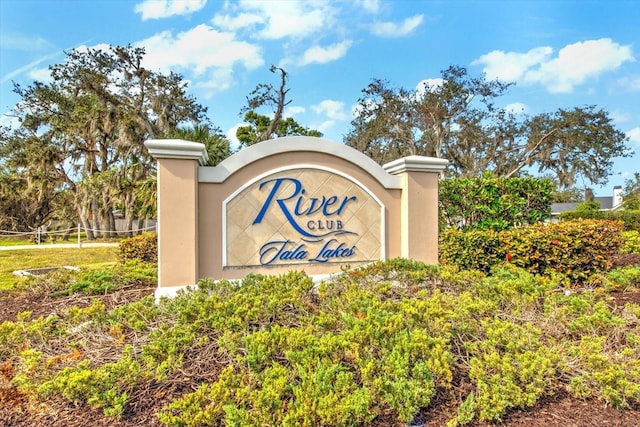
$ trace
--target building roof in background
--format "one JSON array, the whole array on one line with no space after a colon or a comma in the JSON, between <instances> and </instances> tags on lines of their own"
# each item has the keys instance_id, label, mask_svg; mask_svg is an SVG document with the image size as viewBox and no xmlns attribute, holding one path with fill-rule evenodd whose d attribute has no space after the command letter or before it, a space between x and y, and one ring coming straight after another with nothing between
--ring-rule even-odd
<instances>
[{"instance_id":1,"label":"building roof in background","mask_svg":"<svg viewBox=\"0 0 640 427\"><path fill-rule=\"evenodd\" d=\"M562 212L573 211L584 202L574 202L570 203L551 203L551 214L556 215L562 213ZM601 210L610 210L618 208L620 206L614 206L614 196L602 196L600 197L594 197L592 201L598 202Z\"/></svg>"}]
</instances>

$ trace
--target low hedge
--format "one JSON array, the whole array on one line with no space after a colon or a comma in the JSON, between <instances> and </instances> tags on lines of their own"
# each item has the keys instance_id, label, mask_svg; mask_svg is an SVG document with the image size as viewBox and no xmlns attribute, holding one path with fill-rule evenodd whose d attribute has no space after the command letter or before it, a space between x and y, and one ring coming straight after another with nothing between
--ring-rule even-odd
<instances>
[{"instance_id":1,"label":"low hedge","mask_svg":"<svg viewBox=\"0 0 640 427\"><path fill-rule=\"evenodd\" d=\"M640 231L630 230L632 231L626 231L622 233L623 243L620 249L620 253L625 254L640 254Z\"/></svg>"},{"instance_id":2,"label":"low hedge","mask_svg":"<svg viewBox=\"0 0 640 427\"><path fill-rule=\"evenodd\" d=\"M623 221L625 230L630 231L640 231L640 210L601 211L599 210L587 210L583 211L571 211L560 213L560 219L564 221L568 221L580 219L594 219L618 221Z\"/></svg>"},{"instance_id":3,"label":"low hedge","mask_svg":"<svg viewBox=\"0 0 640 427\"><path fill-rule=\"evenodd\" d=\"M532 273L543 274L555 271L565 274L574 281L583 281L596 271L603 271L609 269L609 256L617 252L623 241L621 234L624 228L623 222L604 220L577 220L520 227L512 230L496 232L476 230L465 232L453 229L442 232L440 240L440 261L444 264L454 265L464 269L479 270L488 273L493 267L507 262L523 268Z\"/></svg>"},{"instance_id":4,"label":"low hedge","mask_svg":"<svg viewBox=\"0 0 640 427\"><path fill-rule=\"evenodd\" d=\"M437 415L449 417L441 426L492 425L506 416L545 401L546 397L565 393L593 404L606 404L622 410L640 405L640 306L633 303L612 308L608 292L557 292L565 286L564 277L539 277L511 264L494 270L492 276L398 259L343 272L318 285L304 273L293 271L281 276L248 275L242 281L206 280L172 299L148 297L110 310L99 298L87 307L71 306L45 317L22 311L14 321L0 322L0 353L4 396L8 396L7 407L21 420L42 420L45 415L74 413L75 420L102 409L104 416L99 425L159 424L171 427L234 426L417 426ZM640 267L630 267L596 275L608 289L637 288L640 284ZM69 305L82 300L68 298Z\"/></svg>"},{"instance_id":5,"label":"low hedge","mask_svg":"<svg viewBox=\"0 0 640 427\"><path fill-rule=\"evenodd\" d=\"M140 235L124 239L120 241L119 248L118 257L121 262L124 263L130 260L138 260L150 263L157 263L158 257L157 233L153 232L148 232Z\"/></svg>"}]
</instances>

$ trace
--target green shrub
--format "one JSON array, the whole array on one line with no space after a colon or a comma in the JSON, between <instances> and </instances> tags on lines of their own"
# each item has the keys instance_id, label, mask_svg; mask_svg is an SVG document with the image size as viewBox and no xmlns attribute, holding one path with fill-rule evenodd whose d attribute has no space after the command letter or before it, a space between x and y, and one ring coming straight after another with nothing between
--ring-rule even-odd
<instances>
[{"instance_id":1,"label":"green shrub","mask_svg":"<svg viewBox=\"0 0 640 427\"><path fill-rule=\"evenodd\" d=\"M140 235L120 240L118 257L121 262L124 262L135 259L145 262L152 263L157 263L158 256L157 233L152 232L148 232Z\"/></svg>"},{"instance_id":2,"label":"green shrub","mask_svg":"<svg viewBox=\"0 0 640 427\"><path fill-rule=\"evenodd\" d=\"M540 340L541 331L527 324L521 326L509 321L494 318L481 321L486 338L467 345L471 353L469 377L476 385L475 403L479 410L479 419L484 420L500 419L508 407L532 407L538 399L547 392L550 382L554 379L558 356Z\"/></svg>"},{"instance_id":3,"label":"green shrub","mask_svg":"<svg viewBox=\"0 0 640 427\"><path fill-rule=\"evenodd\" d=\"M55 296L68 295L75 293L82 293L92 295L101 295L109 293L128 285L142 283L152 285L157 284L157 266L154 264L146 263L136 259L132 259L108 269L99 269L83 271L74 274L74 276L59 276L59 282L56 288L58 289L51 293Z\"/></svg>"},{"instance_id":4,"label":"green shrub","mask_svg":"<svg viewBox=\"0 0 640 427\"><path fill-rule=\"evenodd\" d=\"M15 373L10 384L33 401L33 408L42 400L54 409L71 405L101 408L107 417L118 417L141 406L131 398L144 389L175 390L175 384L194 387L167 403L157 414L163 424L172 426L253 425L368 425L383 421L404 425L428 416L433 401L451 399L449 427L503 418L512 408L533 406L541 397L568 390L576 396L595 398L620 408L640 404L640 306L633 304L612 308L605 292L576 289L564 293L569 279L560 274L538 275L510 263L492 269L489 275L397 259L346 272L317 286L301 271L278 276L249 275L241 282L203 280L194 288L158 302L151 296L107 312L103 303L61 311L59 316L33 318L31 312L20 313L16 322L0 323L0 355ZM633 267L598 274L619 287L637 286L639 269Z\"/></svg>"},{"instance_id":5,"label":"green shrub","mask_svg":"<svg viewBox=\"0 0 640 427\"><path fill-rule=\"evenodd\" d=\"M60 318L56 315L52 315L45 317L41 316L35 319L31 319L33 313L26 311L18 314L16 322L6 321L0 323L0 359L4 360L8 360L22 350L37 346L37 343L47 342L52 339L57 335L61 334L64 329L60 323Z\"/></svg>"},{"instance_id":6,"label":"green shrub","mask_svg":"<svg viewBox=\"0 0 640 427\"><path fill-rule=\"evenodd\" d=\"M68 294L76 293L81 291L86 293L96 295L108 293L114 291L119 285L115 282L116 276L116 272L111 269L108 270L98 270L85 272L75 281L70 283L66 290L67 295Z\"/></svg>"},{"instance_id":7,"label":"green shrub","mask_svg":"<svg viewBox=\"0 0 640 427\"><path fill-rule=\"evenodd\" d=\"M76 366L64 368L50 379L42 383L37 389L37 394L44 398L49 398L55 395L59 395L77 404L84 403L103 409L104 414L108 416L119 417L122 413L129 396L127 391L138 381L142 374L140 365L130 357L131 349L125 350L125 355L113 363L107 363L98 367L92 367L89 360L82 360Z\"/></svg>"},{"instance_id":8,"label":"green shrub","mask_svg":"<svg viewBox=\"0 0 640 427\"><path fill-rule=\"evenodd\" d=\"M410 327L405 320L404 305L384 298L354 283L347 282L313 297L311 281L298 273L291 273L276 279L259 276L249 277L232 291L225 283L208 285L212 310L194 312L189 307L183 320L193 325L208 316L207 323L223 333L218 342L221 354L225 359L234 361L215 382L172 402L158 416L166 425L355 425L367 423L383 412L393 411L401 421L409 422L420 408L428 406L438 384L449 385L452 380L452 358L445 338L437 337L425 326ZM321 320L322 312L334 313L332 321ZM435 311L426 313L429 323L434 324ZM436 302L430 305L446 316ZM163 348L156 356L167 355L167 348Z\"/></svg>"},{"instance_id":9,"label":"green shrub","mask_svg":"<svg viewBox=\"0 0 640 427\"><path fill-rule=\"evenodd\" d=\"M628 231L640 231L640 210L625 210L611 211L589 210L584 210L580 211L571 211L560 213L560 220L567 221L582 219L607 220L614 221L620 221L624 223L624 229Z\"/></svg>"},{"instance_id":10,"label":"green shrub","mask_svg":"<svg viewBox=\"0 0 640 427\"><path fill-rule=\"evenodd\" d=\"M474 269L489 273L494 266L511 263L536 274L550 274L555 271L564 274L575 281L585 281L595 272L609 269L609 255L616 253L621 243L622 223L603 220L578 220L521 227L511 230L499 232L474 230L466 232L455 230L446 230L441 234L440 245L440 259L442 263L454 265L462 269Z\"/></svg>"},{"instance_id":11,"label":"green shrub","mask_svg":"<svg viewBox=\"0 0 640 427\"><path fill-rule=\"evenodd\" d=\"M518 225L539 223L549 218L551 198L553 190L553 184L549 180L533 178L497 178L486 173L482 178L456 178L443 180L439 184L440 222L443 226L464 229L497 230L506 230Z\"/></svg>"},{"instance_id":12,"label":"green shrub","mask_svg":"<svg viewBox=\"0 0 640 427\"><path fill-rule=\"evenodd\" d=\"M492 230L474 230L464 231L456 229L448 229L441 233L439 243L439 257L442 264L456 266L462 270L478 270L488 274L494 266L505 263L507 255L507 249L500 233Z\"/></svg>"},{"instance_id":13,"label":"green shrub","mask_svg":"<svg viewBox=\"0 0 640 427\"><path fill-rule=\"evenodd\" d=\"M620 253L627 254L640 254L640 231L634 230L629 231L622 232L623 243L620 249Z\"/></svg>"},{"instance_id":14,"label":"green shrub","mask_svg":"<svg viewBox=\"0 0 640 427\"><path fill-rule=\"evenodd\" d=\"M612 270L605 275L600 279L607 290L629 290L635 288L640 288L640 266L628 266L624 267L619 267Z\"/></svg>"},{"instance_id":15,"label":"green shrub","mask_svg":"<svg viewBox=\"0 0 640 427\"><path fill-rule=\"evenodd\" d=\"M563 366L566 371L565 375L570 376L569 389L571 393L577 397L596 397L619 409L628 408L632 402L637 403L640 399L640 359L638 355L640 348L637 342L631 343L629 347L623 348L613 353L608 347L612 346L605 336L584 336L577 342L570 342L561 349L566 362Z\"/></svg>"}]
</instances>

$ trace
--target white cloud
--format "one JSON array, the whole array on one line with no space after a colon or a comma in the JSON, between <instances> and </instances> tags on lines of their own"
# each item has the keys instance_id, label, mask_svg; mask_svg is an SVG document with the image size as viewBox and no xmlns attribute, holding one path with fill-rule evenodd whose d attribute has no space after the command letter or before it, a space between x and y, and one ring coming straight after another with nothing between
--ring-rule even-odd
<instances>
[{"instance_id":1,"label":"white cloud","mask_svg":"<svg viewBox=\"0 0 640 427\"><path fill-rule=\"evenodd\" d=\"M32 69L28 74L29 78L38 81L45 83L48 83L52 81L52 77L49 68L39 68L35 69Z\"/></svg>"},{"instance_id":2,"label":"white cloud","mask_svg":"<svg viewBox=\"0 0 640 427\"><path fill-rule=\"evenodd\" d=\"M212 20L213 24L222 29L230 31L234 31L257 24L265 23L265 18L257 14L249 13L242 13L236 16L216 14Z\"/></svg>"},{"instance_id":3,"label":"white cloud","mask_svg":"<svg viewBox=\"0 0 640 427\"><path fill-rule=\"evenodd\" d=\"M431 78L429 79L425 79L419 82L416 86L416 96L418 99L422 97L428 91L432 92L439 88L444 84L444 80L441 78Z\"/></svg>"},{"instance_id":4,"label":"white cloud","mask_svg":"<svg viewBox=\"0 0 640 427\"><path fill-rule=\"evenodd\" d=\"M311 106L311 108L315 113L319 115L323 115L330 119L337 120L347 120L347 115L344 110L344 103L340 101L331 100L327 99L322 101L318 104Z\"/></svg>"},{"instance_id":5,"label":"white cloud","mask_svg":"<svg viewBox=\"0 0 640 427\"><path fill-rule=\"evenodd\" d=\"M233 33L220 32L204 24L202 24L192 29L178 34L174 37L170 31L164 31L136 44L145 47L144 66L151 69L165 71L179 69L187 69L193 72L198 80L197 85L210 90L209 95L227 89L233 82L233 70L235 66L240 65L249 70L257 69L265 64L258 46L242 41L236 40Z\"/></svg>"},{"instance_id":6,"label":"white cloud","mask_svg":"<svg viewBox=\"0 0 640 427\"><path fill-rule=\"evenodd\" d=\"M574 86L582 84L591 78L597 77L604 72L617 69L622 63L634 60L630 46L622 46L608 39L602 39L576 43L565 47L559 51L558 57L541 65L538 70L531 70L525 77L525 82L540 83L546 86L550 92L571 92Z\"/></svg>"},{"instance_id":7,"label":"white cloud","mask_svg":"<svg viewBox=\"0 0 640 427\"><path fill-rule=\"evenodd\" d=\"M1 36L0 41L0 48L23 51L34 51L46 49L50 49L52 46L50 42L43 38L38 36L27 36L19 34L14 34L8 33Z\"/></svg>"},{"instance_id":8,"label":"white cloud","mask_svg":"<svg viewBox=\"0 0 640 427\"><path fill-rule=\"evenodd\" d=\"M624 63L635 60L630 45L623 46L607 38L596 40L589 40L568 45L559 50L557 57L551 57L554 50L550 47L540 47L532 49L526 53L494 51L484 55L472 62L472 65L484 65L483 70L489 79L496 78L507 81L514 81L524 84L541 84L551 93L568 93L573 91L574 87L598 77L605 72L614 71Z\"/></svg>"},{"instance_id":9,"label":"white cloud","mask_svg":"<svg viewBox=\"0 0 640 427\"><path fill-rule=\"evenodd\" d=\"M16 69L4 75L0 79L0 83L4 83L13 79L25 73L34 72L32 71L41 64L49 61L59 56L62 52L55 52L55 53L44 56L30 63Z\"/></svg>"},{"instance_id":10,"label":"white cloud","mask_svg":"<svg viewBox=\"0 0 640 427\"><path fill-rule=\"evenodd\" d=\"M312 125L311 128L319 131L324 134L326 134L335 124L335 120L326 120L318 124Z\"/></svg>"},{"instance_id":11,"label":"white cloud","mask_svg":"<svg viewBox=\"0 0 640 427\"><path fill-rule=\"evenodd\" d=\"M366 11L370 13L376 13L379 11L380 7L379 0L356 0L355 3Z\"/></svg>"},{"instance_id":12,"label":"white cloud","mask_svg":"<svg viewBox=\"0 0 640 427\"><path fill-rule=\"evenodd\" d=\"M618 80L617 84L624 89L631 92L640 92L640 76L627 76L629 77L624 77Z\"/></svg>"},{"instance_id":13,"label":"white cloud","mask_svg":"<svg viewBox=\"0 0 640 427\"><path fill-rule=\"evenodd\" d=\"M386 22L382 22L376 23L371 26L371 30L374 35L387 38L403 37L413 32L423 22L424 16L421 14L405 19L402 23Z\"/></svg>"},{"instance_id":14,"label":"white cloud","mask_svg":"<svg viewBox=\"0 0 640 427\"><path fill-rule=\"evenodd\" d=\"M527 112L528 110L527 106L524 104L519 102L515 102L507 105L503 108L509 113L516 114L523 114Z\"/></svg>"},{"instance_id":15,"label":"white cloud","mask_svg":"<svg viewBox=\"0 0 640 427\"><path fill-rule=\"evenodd\" d=\"M247 124L243 123L237 123L236 125L227 130L226 135L230 142L230 148L232 152L236 152L240 147L240 143L236 135L237 130L240 126L244 126Z\"/></svg>"},{"instance_id":16,"label":"white cloud","mask_svg":"<svg viewBox=\"0 0 640 427\"><path fill-rule=\"evenodd\" d=\"M630 114L619 110L613 110L610 115L613 121L620 123L628 122L631 118Z\"/></svg>"},{"instance_id":17,"label":"white cloud","mask_svg":"<svg viewBox=\"0 0 640 427\"><path fill-rule=\"evenodd\" d=\"M213 68L206 74L205 79L200 79L197 81L193 82L193 86L206 99L210 98L214 95L225 91L231 88L234 84L233 71L231 67L222 67L218 68Z\"/></svg>"},{"instance_id":18,"label":"white cloud","mask_svg":"<svg viewBox=\"0 0 640 427\"><path fill-rule=\"evenodd\" d=\"M291 107L287 107L284 113L284 117L293 117L298 114L301 114L307 111L305 107L297 106L289 106Z\"/></svg>"},{"instance_id":19,"label":"white cloud","mask_svg":"<svg viewBox=\"0 0 640 427\"><path fill-rule=\"evenodd\" d=\"M12 110L0 115L0 126L8 127L11 129L17 129L20 125L20 120L17 116Z\"/></svg>"},{"instance_id":20,"label":"white cloud","mask_svg":"<svg viewBox=\"0 0 640 427\"><path fill-rule=\"evenodd\" d=\"M630 141L634 143L639 146L640 146L640 127L636 127L626 132L626 134Z\"/></svg>"},{"instance_id":21,"label":"white cloud","mask_svg":"<svg viewBox=\"0 0 640 427\"><path fill-rule=\"evenodd\" d=\"M215 15L212 23L222 29L236 31L243 28L252 29L256 27L261 28L252 35L258 38L276 40L290 37L303 38L315 33L323 31L330 27L336 13L330 2L323 2L299 0L279 1L270 2L261 0L242 0L237 4L227 5L227 9L233 13Z\"/></svg>"},{"instance_id":22,"label":"white cloud","mask_svg":"<svg viewBox=\"0 0 640 427\"><path fill-rule=\"evenodd\" d=\"M519 81L527 71L532 67L548 61L554 50L550 47L537 47L525 53L496 51L488 53L473 61L471 65L484 65L484 72L488 80L499 79L505 81Z\"/></svg>"},{"instance_id":23,"label":"white cloud","mask_svg":"<svg viewBox=\"0 0 640 427\"><path fill-rule=\"evenodd\" d=\"M330 62L341 58L345 55L352 44L350 39L324 47L318 46L314 46L306 50L298 63L303 66L313 63L319 63L321 64Z\"/></svg>"},{"instance_id":24,"label":"white cloud","mask_svg":"<svg viewBox=\"0 0 640 427\"><path fill-rule=\"evenodd\" d=\"M206 4L208 0L145 0L135 5L134 12L142 14L141 19L144 21L151 19L167 18L176 15L187 15L202 9Z\"/></svg>"}]
</instances>

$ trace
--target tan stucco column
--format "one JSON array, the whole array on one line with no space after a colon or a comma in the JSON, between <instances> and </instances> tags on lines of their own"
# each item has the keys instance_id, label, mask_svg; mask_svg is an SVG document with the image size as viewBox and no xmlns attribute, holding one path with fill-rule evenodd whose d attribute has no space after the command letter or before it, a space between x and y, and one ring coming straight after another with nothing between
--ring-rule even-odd
<instances>
[{"instance_id":1,"label":"tan stucco column","mask_svg":"<svg viewBox=\"0 0 640 427\"><path fill-rule=\"evenodd\" d=\"M208 159L205 145L182 140L149 140L144 143L149 152L157 161L158 227L158 288L195 285L199 278L198 253L198 170L200 165L205 165ZM156 292L160 297L163 293Z\"/></svg>"},{"instance_id":2,"label":"tan stucco column","mask_svg":"<svg viewBox=\"0 0 640 427\"><path fill-rule=\"evenodd\" d=\"M402 180L400 241L401 242L401 257L422 261L428 264L438 264L438 183L440 174L448 164L448 160L421 156L409 156L386 164L382 167L389 173L400 176Z\"/></svg>"}]
</instances>

